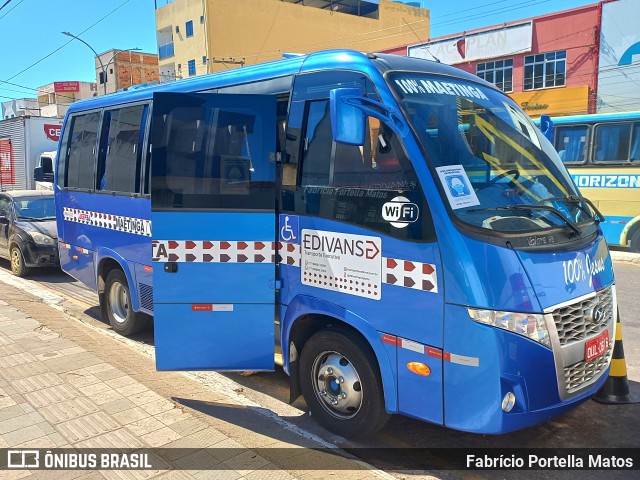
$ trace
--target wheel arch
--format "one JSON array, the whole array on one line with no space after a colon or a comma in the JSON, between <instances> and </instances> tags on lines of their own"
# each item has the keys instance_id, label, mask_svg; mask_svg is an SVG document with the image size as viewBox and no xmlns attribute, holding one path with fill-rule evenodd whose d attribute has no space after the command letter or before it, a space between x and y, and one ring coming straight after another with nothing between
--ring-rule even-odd
<instances>
[{"instance_id":1,"label":"wheel arch","mask_svg":"<svg viewBox=\"0 0 640 480\"><path fill-rule=\"evenodd\" d=\"M323 329L332 328L348 330L360 338L364 344L369 346L377 362L378 371L382 382L385 405L386 410L390 413L397 413L398 409L397 396L397 380L394 366L395 360L390 358L381 340L381 336L374 327L361 317L339 306L309 296L296 296L287 308L281 330L281 344L284 370L290 375L291 389L290 401L293 402L300 394L298 363L300 353L304 345L312 335Z\"/></svg>"},{"instance_id":2,"label":"wheel arch","mask_svg":"<svg viewBox=\"0 0 640 480\"><path fill-rule=\"evenodd\" d=\"M621 234L620 239L620 246L626 247L635 233L640 230L640 215L630 220L625 226Z\"/></svg>"},{"instance_id":3,"label":"wheel arch","mask_svg":"<svg viewBox=\"0 0 640 480\"><path fill-rule=\"evenodd\" d=\"M104 294L106 283L106 279L110 271L114 269L118 269L122 270L127 280L130 294L132 307L134 311L139 312L139 299L137 289L131 287L135 284L135 277L127 261L115 252L109 249L103 248L99 248L97 253L96 274L96 282L101 308L104 304Z\"/></svg>"}]
</instances>

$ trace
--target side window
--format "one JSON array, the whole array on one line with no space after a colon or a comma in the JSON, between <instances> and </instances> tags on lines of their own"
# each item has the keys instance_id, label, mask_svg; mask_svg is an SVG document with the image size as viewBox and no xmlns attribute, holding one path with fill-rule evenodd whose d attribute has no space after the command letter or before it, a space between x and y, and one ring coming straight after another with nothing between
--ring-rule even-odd
<instances>
[{"instance_id":1,"label":"side window","mask_svg":"<svg viewBox=\"0 0 640 480\"><path fill-rule=\"evenodd\" d=\"M300 214L313 215L354 224L402 239L425 241L435 241L435 233L426 201L415 172L397 137L389 127L374 117L367 117L365 143L362 147L340 144L333 141L328 100L307 102L304 131L299 151L301 156L299 182L295 189L284 184L282 199L283 210ZM399 204L409 204L411 209L394 208Z\"/></svg>"},{"instance_id":2,"label":"side window","mask_svg":"<svg viewBox=\"0 0 640 480\"><path fill-rule=\"evenodd\" d=\"M65 186L71 188L92 189L94 185L94 170L96 147L96 141L98 132L100 117L99 111L76 116L71 119L70 135L66 161Z\"/></svg>"},{"instance_id":3,"label":"side window","mask_svg":"<svg viewBox=\"0 0 640 480\"><path fill-rule=\"evenodd\" d=\"M176 95L176 99L167 105L168 114L154 117L152 182L151 187L156 209L205 209L220 208L273 209L275 196L274 167L264 149L268 143L262 134L264 129L260 115L238 108L215 108L207 105L185 106L185 95ZM159 127L159 120L164 116L164 128Z\"/></svg>"},{"instance_id":4,"label":"side window","mask_svg":"<svg viewBox=\"0 0 640 480\"><path fill-rule=\"evenodd\" d=\"M640 123L635 123L633 129L633 134L631 148L630 156L630 160L634 162L640 162Z\"/></svg>"},{"instance_id":5,"label":"side window","mask_svg":"<svg viewBox=\"0 0 640 480\"><path fill-rule=\"evenodd\" d=\"M109 121L108 132L108 139L105 155L101 155L96 182L96 188L100 190L128 193L140 193L141 154L144 131L141 127L146 111L146 105L138 105L110 111L105 116L105 122Z\"/></svg>"},{"instance_id":6,"label":"side window","mask_svg":"<svg viewBox=\"0 0 640 480\"><path fill-rule=\"evenodd\" d=\"M57 182L58 187L63 188L66 186L66 175L67 153L69 150L69 140L72 121L69 117L65 123L60 142L59 154L56 159L56 162Z\"/></svg>"},{"instance_id":7,"label":"side window","mask_svg":"<svg viewBox=\"0 0 640 480\"><path fill-rule=\"evenodd\" d=\"M294 191L297 181L298 166L300 162L300 158L302 138L302 128L305 106L305 102L297 101L291 103L289 113L288 122L286 126L286 158L283 159L282 184L284 189L287 190L287 195L293 189Z\"/></svg>"},{"instance_id":8,"label":"side window","mask_svg":"<svg viewBox=\"0 0 640 480\"><path fill-rule=\"evenodd\" d=\"M6 197L2 196L0 196L0 215L7 217L7 218L10 217L11 208L11 204L10 200Z\"/></svg>"},{"instance_id":9,"label":"side window","mask_svg":"<svg viewBox=\"0 0 640 480\"><path fill-rule=\"evenodd\" d=\"M586 154L588 127L587 125L576 125L578 126L557 127L556 130L554 146L560 157L564 163L584 163L586 159Z\"/></svg>"},{"instance_id":10,"label":"side window","mask_svg":"<svg viewBox=\"0 0 640 480\"><path fill-rule=\"evenodd\" d=\"M597 125L595 129L594 154L594 161L598 163L617 162L626 162L629 160L631 131L632 123L623 123L625 124L603 125Z\"/></svg>"}]
</instances>

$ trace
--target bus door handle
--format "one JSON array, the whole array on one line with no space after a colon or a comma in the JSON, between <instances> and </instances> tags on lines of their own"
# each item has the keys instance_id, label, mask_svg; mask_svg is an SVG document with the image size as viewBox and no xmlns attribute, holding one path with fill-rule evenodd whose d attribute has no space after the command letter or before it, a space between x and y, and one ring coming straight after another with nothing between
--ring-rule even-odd
<instances>
[{"instance_id":1,"label":"bus door handle","mask_svg":"<svg viewBox=\"0 0 640 480\"><path fill-rule=\"evenodd\" d=\"M178 270L178 264L175 262L168 262L164 264L164 271L167 273L176 273Z\"/></svg>"}]
</instances>

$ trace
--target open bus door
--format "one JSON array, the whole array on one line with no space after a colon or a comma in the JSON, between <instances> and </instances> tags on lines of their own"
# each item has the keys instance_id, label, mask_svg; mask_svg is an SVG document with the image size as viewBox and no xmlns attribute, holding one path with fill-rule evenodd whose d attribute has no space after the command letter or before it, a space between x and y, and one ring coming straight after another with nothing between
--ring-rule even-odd
<instances>
[{"instance_id":1,"label":"open bus door","mask_svg":"<svg viewBox=\"0 0 640 480\"><path fill-rule=\"evenodd\" d=\"M153 97L151 183L155 347L157 369L162 370L272 370L274 366L275 256L275 190L276 100L273 96L218 94L155 93Z\"/></svg>"}]
</instances>

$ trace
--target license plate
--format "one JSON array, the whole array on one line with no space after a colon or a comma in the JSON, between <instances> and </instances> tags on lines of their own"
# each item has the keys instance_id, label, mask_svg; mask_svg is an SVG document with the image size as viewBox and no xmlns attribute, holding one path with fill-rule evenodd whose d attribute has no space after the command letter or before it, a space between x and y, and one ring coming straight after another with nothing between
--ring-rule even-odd
<instances>
[{"instance_id":1,"label":"license plate","mask_svg":"<svg viewBox=\"0 0 640 480\"><path fill-rule=\"evenodd\" d=\"M587 341L585 345L585 361L589 361L602 355L609 349L610 343L609 334L607 329L598 336Z\"/></svg>"}]
</instances>

